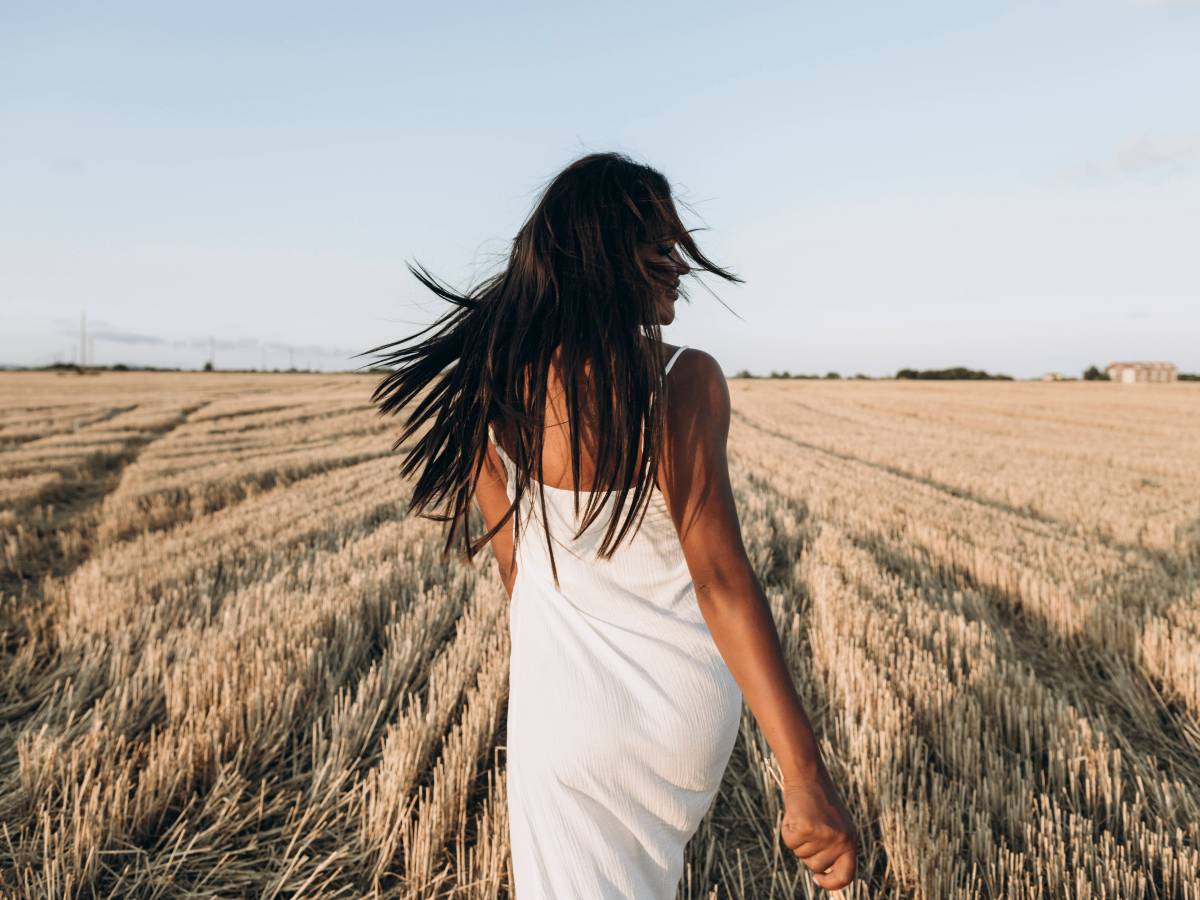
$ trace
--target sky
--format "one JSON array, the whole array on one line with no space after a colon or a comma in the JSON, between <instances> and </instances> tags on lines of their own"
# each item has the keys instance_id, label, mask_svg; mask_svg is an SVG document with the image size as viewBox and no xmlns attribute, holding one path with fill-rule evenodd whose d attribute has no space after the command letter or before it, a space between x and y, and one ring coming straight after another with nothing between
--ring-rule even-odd
<instances>
[{"instance_id":1,"label":"sky","mask_svg":"<svg viewBox=\"0 0 1200 900\"><path fill-rule=\"evenodd\" d=\"M711 352L725 371L890 375L900 368L967 366L1024 378L1122 360L1165 360L1200 373L1200 1L1135 0L865 3L281 3L18 3L0 1L0 365L37 365L77 359L82 313L97 364L241 367L352 369L367 362L353 355L411 334L446 310L405 268L417 261L460 288L495 270L545 184L574 158L593 151L622 151L666 174L706 254L744 277L745 285L693 284L664 338Z\"/></svg>"}]
</instances>

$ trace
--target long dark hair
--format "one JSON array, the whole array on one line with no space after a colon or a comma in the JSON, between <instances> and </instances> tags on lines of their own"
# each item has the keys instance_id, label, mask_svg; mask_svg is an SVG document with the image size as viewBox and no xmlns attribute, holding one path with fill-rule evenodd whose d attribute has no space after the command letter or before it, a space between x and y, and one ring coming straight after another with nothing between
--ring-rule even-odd
<instances>
[{"instance_id":1,"label":"long dark hair","mask_svg":"<svg viewBox=\"0 0 1200 900\"><path fill-rule=\"evenodd\" d=\"M595 483L576 538L593 522L612 493L619 497L597 554L609 559L631 529L640 526L654 488L666 424L664 360L655 296L678 269L644 261L636 251L640 242L674 242L694 266L734 283L742 280L705 257L678 216L667 179L658 171L618 153L596 153L579 158L551 180L513 241L506 268L459 294L418 264L407 267L424 286L454 306L431 325L410 336L369 350L389 372L371 394L381 416L406 410L406 422L392 449L396 450L429 423L405 456L399 471L406 477L418 471L408 511L449 524L443 553L448 553L460 534L467 558L471 560L514 515L514 547L521 528L520 501L541 469L549 368L557 348L568 413L576 518L579 514L582 420L580 399L590 399L597 444ZM489 532L472 541L469 523L471 503L484 459L490 423L513 438L508 454L515 464L515 496L504 516ZM618 521L631 489L634 501L618 531ZM449 504L448 515L425 512L434 504ZM539 490L542 522L548 522L544 490ZM557 574L548 532L547 545L556 586Z\"/></svg>"}]
</instances>

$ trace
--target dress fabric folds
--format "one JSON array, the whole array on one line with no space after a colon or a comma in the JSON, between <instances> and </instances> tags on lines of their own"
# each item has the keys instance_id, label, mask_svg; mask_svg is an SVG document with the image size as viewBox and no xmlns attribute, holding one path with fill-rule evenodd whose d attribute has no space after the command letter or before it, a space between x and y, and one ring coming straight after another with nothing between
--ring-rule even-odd
<instances>
[{"instance_id":1,"label":"dress fabric folds","mask_svg":"<svg viewBox=\"0 0 1200 900\"><path fill-rule=\"evenodd\" d=\"M610 561L596 558L615 497L609 497L597 520L577 539L573 492L545 485L546 522L542 522L536 486L522 501L522 529L516 553L518 570L510 607L511 650L506 749L509 821L516 900L674 900L682 874L684 849L715 797L737 738L743 699L704 622L677 532L660 491L655 489L639 531L624 540ZM555 587L546 546L546 531L552 537L560 587ZM496 445L508 474L508 497L513 498L513 461ZM667 365L668 372L685 347L679 347ZM580 516L589 493L580 492Z\"/></svg>"}]
</instances>

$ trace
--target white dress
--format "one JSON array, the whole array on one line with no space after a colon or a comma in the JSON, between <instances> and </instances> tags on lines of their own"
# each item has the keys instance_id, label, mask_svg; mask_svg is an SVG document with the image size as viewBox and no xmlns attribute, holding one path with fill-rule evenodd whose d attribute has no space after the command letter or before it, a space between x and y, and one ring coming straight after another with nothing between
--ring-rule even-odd
<instances>
[{"instance_id":1,"label":"white dress","mask_svg":"<svg viewBox=\"0 0 1200 900\"><path fill-rule=\"evenodd\" d=\"M684 848L713 801L737 737L743 698L701 615L677 531L659 490L654 490L640 530L625 539L610 561L595 558L614 498L609 496L600 515L577 541L570 541L577 523L571 490L546 486L546 501L560 588L554 586L535 492L523 498L522 531L516 552L517 574L510 609L511 647L506 751L511 844L516 900L674 900L682 873ZM513 462L496 444L508 474L508 496L513 497ZM590 493L580 491L581 514Z\"/></svg>"}]
</instances>

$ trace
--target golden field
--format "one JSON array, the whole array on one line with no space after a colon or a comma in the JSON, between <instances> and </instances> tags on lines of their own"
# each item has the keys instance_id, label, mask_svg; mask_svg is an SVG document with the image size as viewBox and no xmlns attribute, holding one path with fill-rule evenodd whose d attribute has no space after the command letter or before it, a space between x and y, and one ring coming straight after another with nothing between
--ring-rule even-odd
<instances>
[{"instance_id":1,"label":"golden field","mask_svg":"<svg viewBox=\"0 0 1200 900\"><path fill-rule=\"evenodd\" d=\"M378 417L368 401L378 375L321 375L0 373L0 710L0 894L19 897L510 897L504 787L507 598L488 551L472 564L442 556L440 523L405 517L407 491L390 445L400 422ZM734 380L730 461L742 526L802 694L863 833L860 878L842 897L1200 898L1200 385ZM690 846L680 897L808 898L820 893L777 836L781 812L771 755L748 713L719 797Z\"/></svg>"}]
</instances>

